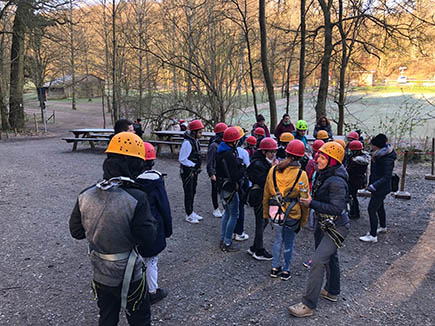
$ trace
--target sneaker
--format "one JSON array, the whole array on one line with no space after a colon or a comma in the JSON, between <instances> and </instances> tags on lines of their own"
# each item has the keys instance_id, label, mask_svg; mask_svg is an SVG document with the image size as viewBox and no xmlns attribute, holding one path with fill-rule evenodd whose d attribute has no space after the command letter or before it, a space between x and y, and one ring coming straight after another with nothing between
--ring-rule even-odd
<instances>
[{"instance_id":1,"label":"sneaker","mask_svg":"<svg viewBox=\"0 0 435 326\"><path fill-rule=\"evenodd\" d=\"M247 233L243 232L241 235L237 234L235 234L234 239L237 241L244 241L249 239L249 235Z\"/></svg>"},{"instance_id":2,"label":"sneaker","mask_svg":"<svg viewBox=\"0 0 435 326\"><path fill-rule=\"evenodd\" d=\"M281 274L281 280L286 281L290 279L291 277L290 272L284 271L282 271Z\"/></svg>"},{"instance_id":3,"label":"sneaker","mask_svg":"<svg viewBox=\"0 0 435 326\"><path fill-rule=\"evenodd\" d=\"M261 249L253 254L253 258L257 260L264 261L269 261L273 259L273 256L264 249Z\"/></svg>"},{"instance_id":4,"label":"sneaker","mask_svg":"<svg viewBox=\"0 0 435 326\"><path fill-rule=\"evenodd\" d=\"M255 254L255 249L253 247L249 247L247 251L248 254L252 256Z\"/></svg>"},{"instance_id":5,"label":"sneaker","mask_svg":"<svg viewBox=\"0 0 435 326\"><path fill-rule=\"evenodd\" d=\"M387 227L381 228L383 227L379 227L377 230L377 234L382 233L386 233L387 231Z\"/></svg>"},{"instance_id":6,"label":"sneaker","mask_svg":"<svg viewBox=\"0 0 435 326\"><path fill-rule=\"evenodd\" d=\"M303 266L307 268L308 269L310 269L312 265L312 260L310 260L312 259L308 260L304 262L303 261Z\"/></svg>"},{"instance_id":7,"label":"sneaker","mask_svg":"<svg viewBox=\"0 0 435 326\"><path fill-rule=\"evenodd\" d=\"M213 211L213 216L217 218L221 218L223 216L223 212L218 208Z\"/></svg>"},{"instance_id":8,"label":"sneaker","mask_svg":"<svg viewBox=\"0 0 435 326\"><path fill-rule=\"evenodd\" d=\"M302 303L299 303L289 307L288 309L291 315L295 316L296 317L305 317L312 316L313 314L313 310L309 308L309 307Z\"/></svg>"},{"instance_id":9,"label":"sneaker","mask_svg":"<svg viewBox=\"0 0 435 326\"><path fill-rule=\"evenodd\" d=\"M337 295L333 295L329 293L325 289L321 289L320 296L323 298L332 302L337 302L338 298L337 299Z\"/></svg>"},{"instance_id":10,"label":"sneaker","mask_svg":"<svg viewBox=\"0 0 435 326\"><path fill-rule=\"evenodd\" d=\"M194 213L190 214L192 215L186 216L185 220L189 223L194 224L198 224L199 222L199 220L192 214Z\"/></svg>"},{"instance_id":11,"label":"sneaker","mask_svg":"<svg viewBox=\"0 0 435 326\"><path fill-rule=\"evenodd\" d=\"M233 245L235 244L231 243L230 245L227 245L224 243L221 249L224 252L238 252L240 249Z\"/></svg>"},{"instance_id":12,"label":"sneaker","mask_svg":"<svg viewBox=\"0 0 435 326\"><path fill-rule=\"evenodd\" d=\"M278 278L280 275L282 270L280 266L279 268L272 268L270 273L270 277L274 278Z\"/></svg>"},{"instance_id":13,"label":"sneaker","mask_svg":"<svg viewBox=\"0 0 435 326\"><path fill-rule=\"evenodd\" d=\"M224 241L222 240L220 240L219 247L220 250L223 250L224 245Z\"/></svg>"},{"instance_id":14,"label":"sneaker","mask_svg":"<svg viewBox=\"0 0 435 326\"><path fill-rule=\"evenodd\" d=\"M372 242L376 243L377 241L377 236L375 237L371 236L368 232L365 236L361 236L359 239L364 242Z\"/></svg>"},{"instance_id":15,"label":"sneaker","mask_svg":"<svg viewBox=\"0 0 435 326\"><path fill-rule=\"evenodd\" d=\"M203 220L203 217L199 215L194 212L192 212L192 215L199 221Z\"/></svg>"},{"instance_id":16,"label":"sneaker","mask_svg":"<svg viewBox=\"0 0 435 326\"><path fill-rule=\"evenodd\" d=\"M152 305L160 301L166 297L168 293L167 292L165 289L158 288L156 291L156 293L152 294L150 292L150 305Z\"/></svg>"}]
</instances>

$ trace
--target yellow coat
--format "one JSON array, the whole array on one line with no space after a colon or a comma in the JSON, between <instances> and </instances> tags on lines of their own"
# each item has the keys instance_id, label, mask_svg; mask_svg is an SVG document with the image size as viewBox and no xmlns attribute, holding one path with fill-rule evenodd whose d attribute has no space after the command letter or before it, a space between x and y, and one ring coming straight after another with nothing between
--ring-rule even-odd
<instances>
[{"instance_id":1,"label":"yellow coat","mask_svg":"<svg viewBox=\"0 0 435 326\"><path fill-rule=\"evenodd\" d=\"M283 197L284 197L293 185L297 176L300 166L296 166L290 165L282 172L276 172L276 180L278 188ZM263 216L265 219L269 218L269 201L276 193L273 181L273 172L274 166L269 171L264 189L263 204ZM307 223L309 215L309 208L302 207L298 202L292 209L290 212L289 217L293 219L301 219L301 226L303 226ZM309 190L309 183L307 175L305 171L302 171L301 175L290 196L292 198L299 198L299 182L304 182L305 189ZM285 203L283 209L287 208L290 203Z\"/></svg>"}]
</instances>

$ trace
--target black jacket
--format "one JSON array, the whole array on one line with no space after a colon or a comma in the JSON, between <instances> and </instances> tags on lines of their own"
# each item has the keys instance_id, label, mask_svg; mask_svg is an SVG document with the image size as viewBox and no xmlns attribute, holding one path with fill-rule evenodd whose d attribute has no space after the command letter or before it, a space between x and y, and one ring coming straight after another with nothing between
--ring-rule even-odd
<instances>
[{"instance_id":1,"label":"black jacket","mask_svg":"<svg viewBox=\"0 0 435 326\"><path fill-rule=\"evenodd\" d=\"M370 157L367 153L363 152L357 155L352 155L352 151L350 156L348 158L348 163L346 168L349 178L349 191L353 192L359 189L364 189L367 185L367 174L368 166L370 162Z\"/></svg>"},{"instance_id":2,"label":"black jacket","mask_svg":"<svg viewBox=\"0 0 435 326\"><path fill-rule=\"evenodd\" d=\"M370 171L370 183L376 190L373 194L386 195L391 192L391 184L392 174L394 167L395 161L397 157L395 152L391 145L387 144L387 146L380 149L372 154L372 161Z\"/></svg>"},{"instance_id":3,"label":"black jacket","mask_svg":"<svg viewBox=\"0 0 435 326\"><path fill-rule=\"evenodd\" d=\"M209 144L206 158L207 160L207 172L209 176L210 177L216 174L216 156L219 145L221 142L221 137L215 136L213 141Z\"/></svg>"},{"instance_id":4,"label":"black jacket","mask_svg":"<svg viewBox=\"0 0 435 326\"><path fill-rule=\"evenodd\" d=\"M166 248L166 238L169 238L172 234L172 220L170 206L163 178L160 172L153 170L143 172L136 180L136 182L141 185L146 192L152 215L158 221L158 226L156 239L152 246L139 246L138 250L142 257L154 257Z\"/></svg>"},{"instance_id":5,"label":"black jacket","mask_svg":"<svg viewBox=\"0 0 435 326\"><path fill-rule=\"evenodd\" d=\"M329 137L329 138L333 138L333 135L331 126L329 125L326 126L316 125L314 129L313 134L314 138L317 138L317 135L318 131L323 130L327 132Z\"/></svg>"},{"instance_id":6,"label":"black jacket","mask_svg":"<svg viewBox=\"0 0 435 326\"><path fill-rule=\"evenodd\" d=\"M341 165L338 167L329 167L320 171L313 185L313 200L311 201L310 208L314 209L317 213L338 216L336 223L337 226L348 224L349 220L347 212L348 188L348 176L344 167Z\"/></svg>"},{"instance_id":7,"label":"black jacket","mask_svg":"<svg viewBox=\"0 0 435 326\"><path fill-rule=\"evenodd\" d=\"M249 195L249 203L253 206L258 206L262 204L264 189L267 177L269 171L272 166L266 159L265 155L260 151L256 151L253 155L251 163L247 169L247 173L249 178L253 185Z\"/></svg>"},{"instance_id":8,"label":"black jacket","mask_svg":"<svg viewBox=\"0 0 435 326\"><path fill-rule=\"evenodd\" d=\"M233 189L224 189L228 191L233 191L236 187L237 183L244 177L246 169L244 164L242 162L238 157L237 149L229 146L226 143L222 142L219 146L216 158L216 167L217 185L219 189L222 186L224 179L228 179L232 185ZM225 169L224 161L227 164Z\"/></svg>"}]
</instances>

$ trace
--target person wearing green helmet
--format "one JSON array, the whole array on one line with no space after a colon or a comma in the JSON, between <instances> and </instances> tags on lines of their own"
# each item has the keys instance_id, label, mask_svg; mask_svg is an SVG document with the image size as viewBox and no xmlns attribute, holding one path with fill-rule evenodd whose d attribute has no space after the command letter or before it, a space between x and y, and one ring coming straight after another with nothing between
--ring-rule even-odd
<instances>
[{"instance_id":1,"label":"person wearing green helmet","mask_svg":"<svg viewBox=\"0 0 435 326\"><path fill-rule=\"evenodd\" d=\"M308 125L306 121L304 120L298 120L296 124L296 131L293 132L295 139L301 140L304 144L306 148L307 145L307 139L305 135L308 129Z\"/></svg>"}]
</instances>

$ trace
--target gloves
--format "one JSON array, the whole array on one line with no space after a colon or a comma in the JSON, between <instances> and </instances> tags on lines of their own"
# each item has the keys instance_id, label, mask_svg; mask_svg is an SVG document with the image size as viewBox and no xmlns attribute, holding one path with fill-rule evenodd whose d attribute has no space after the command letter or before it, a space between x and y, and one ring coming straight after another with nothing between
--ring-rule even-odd
<instances>
[{"instance_id":1,"label":"gloves","mask_svg":"<svg viewBox=\"0 0 435 326\"><path fill-rule=\"evenodd\" d=\"M372 193L376 191L376 189L373 185L369 185L366 189L370 192Z\"/></svg>"}]
</instances>

